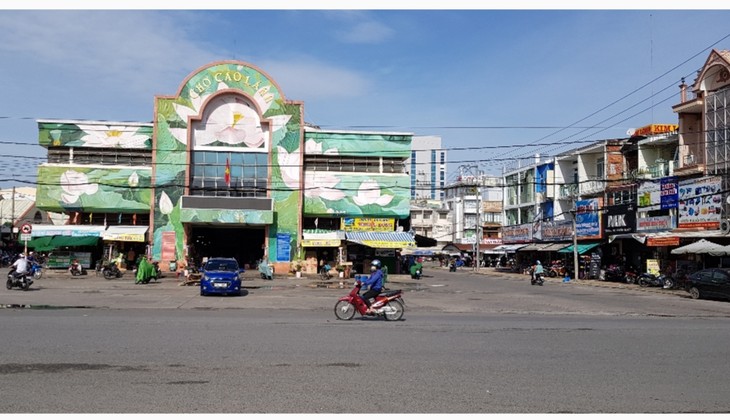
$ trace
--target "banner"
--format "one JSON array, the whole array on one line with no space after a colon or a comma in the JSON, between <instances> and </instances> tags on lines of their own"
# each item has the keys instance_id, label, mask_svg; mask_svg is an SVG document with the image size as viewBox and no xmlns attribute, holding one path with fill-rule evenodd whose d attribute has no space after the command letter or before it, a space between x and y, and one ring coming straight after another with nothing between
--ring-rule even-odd
<instances>
[{"instance_id":1,"label":"banner","mask_svg":"<svg viewBox=\"0 0 730 420\"><path fill-rule=\"evenodd\" d=\"M673 209L678 207L678 190L677 177L667 177L661 179L660 186L660 206L661 210Z\"/></svg>"},{"instance_id":2,"label":"banner","mask_svg":"<svg viewBox=\"0 0 730 420\"><path fill-rule=\"evenodd\" d=\"M341 218L341 230L348 231L358 231L381 232L391 232L395 230L395 219L389 218Z\"/></svg>"},{"instance_id":3,"label":"banner","mask_svg":"<svg viewBox=\"0 0 730 420\"><path fill-rule=\"evenodd\" d=\"M602 221L600 215L600 211L602 200L601 198L592 198L594 199L578 200L576 203L576 233L579 239L600 239L602 235Z\"/></svg>"},{"instance_id":4,"label":"banner","mask_svg":"<svg viewBox=\"0 0 730 420\"><path fill-rule=\"evenodd\" d=\"M520 225L504 226L502 229L502 239L505 244L518 243L527 243L532 242L533 234L532 224L524 224Z\"/></svg>"},{"instance_id":5,"label":"banner","mask_svg":"<svg viewBox=\"0 0 730 420\"><path fill-rule=\"evenodd\" d=\"M285 262L290 261L291 257L291 235L283 233L277 233L276 237L277 255L277 262Z\"/></svg>"},{"instance_id":6,"label":"banner","mask_svg":"<svg viewBox=\"0 0 730 420\"><path fill-rule=\"evenodd\" d=\"M680 242L680 237L648 237L646 243L646 245L650 247L675 246L673 247L679 246Z\"/></svg>"},{"instance_id":7,"label":"banner","mask_svg":"<svg viewBox=\"0 0 730 420\"><path fill-rule=\"evenodd\" d=\"M654 217L637 218L637 223L636 232L649 232L666 231L674 229L671 216L656 216Z\"/></svg>"},{"instance_id":8,"label":"banner","mask_svg":"<svg viewBox=\"0 0 730 420\"><path fill-rule=\"evenodd\" d=\"M644 181L639 186L637 190L637 201L638 207L637 211L641 212L645 212L657 210L660 210L661 198L661 187L659 183L651 181Z\"/></svg>"},{"instance_id":9,"label":"banner","mask_svg":"<svg viewBox=\"0 0 730 420\"><path fill-rule=\"evenodd\" d=\"M546 221L542 223L542 240L548 242L558 242L571 240L573 237L573 222L569 220L565 221Z\"/></svg>"},{"instance_id":10,"label":"banner","mask_svg":"<svg viewBox=\"0 0 730 420\"><path fill-rule=\"evenodd\" d=\"M720 225L722 208L721 177L713 177L696 180L684 181L679 183L678 228L696 228L719 229Z\"/></svg>"}]
</instances>

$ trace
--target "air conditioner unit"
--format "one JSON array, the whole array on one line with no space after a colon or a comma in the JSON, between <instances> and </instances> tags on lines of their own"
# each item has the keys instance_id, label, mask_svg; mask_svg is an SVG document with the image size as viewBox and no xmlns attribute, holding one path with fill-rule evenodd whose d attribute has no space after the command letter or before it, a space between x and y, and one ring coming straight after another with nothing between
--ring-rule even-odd
<instances>
[{"instance_id":1,"label":"air conditioner unit","mask_svg":"<svg viewBox=\"0 0 730 420\"><path fill-rule=\"evenodd\" d=\"M723 219L720 224L720 228L723 234L730 234L730 219Z\"/></svg>"}]
</instances>

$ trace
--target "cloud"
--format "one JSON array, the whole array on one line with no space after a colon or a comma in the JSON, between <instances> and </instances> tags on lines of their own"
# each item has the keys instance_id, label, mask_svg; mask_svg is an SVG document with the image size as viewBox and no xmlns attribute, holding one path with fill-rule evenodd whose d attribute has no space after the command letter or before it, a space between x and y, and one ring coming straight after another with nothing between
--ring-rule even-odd
<instances>
[{"instance_id":1,"label":"cloud","mask_svg":"<svg viewBox=\"0 0 730 420\"><path fill-rule=\"evenodd\" d=\"M74 86L80 79L86 86L98 86L109 89L109 93L119 91L134 95L144 94L148 96L159 92L162 87L173 91L188 73L203 64L215 60L218 56L190 37L195 35L192 24L192 16L186 12L114 11L7 11L0 14L0 57L6 66L16 62L26 66L30 63L52 73L74 77L65 81Z\"/></svg>"},{"instance_id":2,"label":"cloud","mask_svg":"<svg viewBox=\"0 0 730 420\"><path fill-rule=\"evenodd\" d=\"M360 22L352 26L349 30L340 32L343 41L348 43L367 44L374 44L381 43L391 38L395 31L384 24L373 20L367 20L369 21Z\"/></svg>"},{"instance_id":3,"label":"cloud","mask_svg":"<svg viewBox=\"0 0 730 420\"><path fill-rule=\"evenodd\" d=\"M371 87L371 81L363 75L349 69L332 65L307 56L294 57L288 56L282 61L263 58L256 60L257 66L263 70L279 84L288 99L300 100L304 98L311 100L326 98L339 98L359 96L369 91Z\"/></svg>"}]
</instances>

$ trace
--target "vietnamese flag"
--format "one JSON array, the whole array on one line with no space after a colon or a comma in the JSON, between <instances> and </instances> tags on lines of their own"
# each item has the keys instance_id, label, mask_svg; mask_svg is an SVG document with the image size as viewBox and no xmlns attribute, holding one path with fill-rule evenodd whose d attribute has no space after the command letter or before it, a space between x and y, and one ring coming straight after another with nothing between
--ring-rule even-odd
<instances>
[{"instance_id":1,"label":"vietnamese flag","mask_svg":"<svg viewBox=\"0 0 730 420\"><path fill-rule=\"evenodd\" d=\"M231 177L231 172L229 159L227 157L226 161L226 165L224 175L224 180L227 186L230 187Z\"/></svg>"}]
</instances>

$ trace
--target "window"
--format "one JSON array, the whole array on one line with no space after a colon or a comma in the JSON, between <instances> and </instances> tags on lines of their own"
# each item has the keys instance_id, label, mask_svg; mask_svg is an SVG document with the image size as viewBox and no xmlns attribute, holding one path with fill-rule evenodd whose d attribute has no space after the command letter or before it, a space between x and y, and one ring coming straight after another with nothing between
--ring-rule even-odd
<instances>
[{"instance_id":1,"label":"window","mask_svg":"<svg viewBox=\"0 0 730 420\"><path fill-rule=\"evenodd\" d=\"M596 159L596 179L599 180L604 180L605 178L605 159L603 157Z\"/></svg>"},{"instance_id":2,"label":"window","mask_svg":"<svg viewBox=\"0 0 730 420\"><path fill-rule=\"evenodd\" d=\"M268 188L268 155L264 153L248 153L205 151L193 151L191 159L190 195L215 196L246 197L266 197ZM226 159L230 161L230 186L225 183Z\"/></svg>"},{"instance_id":3,"label":"window","mask_svg":"<svg viewBox=\"0 0 730 420\"><path fill-rule=\"evenodd\" d=\"M48 152L48 163L60 163L58 164L70 163L84 165L151 166L152 162L152 154L151 150L139 149L96 148L78 148L56 147L49 147Z\"/></svg>"}]
</instances>

